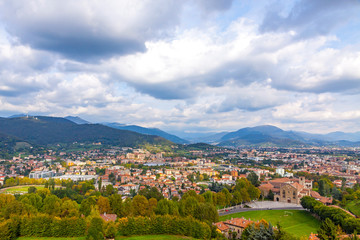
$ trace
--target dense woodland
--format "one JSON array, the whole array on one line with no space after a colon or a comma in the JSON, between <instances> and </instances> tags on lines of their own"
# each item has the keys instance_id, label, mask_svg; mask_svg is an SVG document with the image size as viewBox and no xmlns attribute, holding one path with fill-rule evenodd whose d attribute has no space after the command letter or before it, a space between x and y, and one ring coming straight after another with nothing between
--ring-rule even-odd
<instances>
[{"instance_id":1,"label":"dense woodland","mask_svg":"<svg viewBox=\"0 0 360 240\"><path fill-rule=\"evenodd\" d=\"M123 235L160 233L178 234L200 238L221 237L212 224L220 219L216 208L249 201L260 196L260 191L246 179L239 179L236 185L229 189L225 187L217 193L209 191L197 195L195 191L190 190L183 194L181 200L175 197L170 200L164 198L157 188L146 188L140 191L135 197L123 199L110 184L97 192L92 181L77 182L69 181L56 181L51 179L42 183L47 187L41 190L30 186L27 194L20 195L0 194L0 239L14 239L19 236L57 236L61 237L86 235L94 239L113 238L116 234ZM116 214L119 219L115 222L104 222L99 214L112 214ZM7 179L8 184L17 180ZM61 187L55 186L57 182Z\"/></svg>"}]
</instances>

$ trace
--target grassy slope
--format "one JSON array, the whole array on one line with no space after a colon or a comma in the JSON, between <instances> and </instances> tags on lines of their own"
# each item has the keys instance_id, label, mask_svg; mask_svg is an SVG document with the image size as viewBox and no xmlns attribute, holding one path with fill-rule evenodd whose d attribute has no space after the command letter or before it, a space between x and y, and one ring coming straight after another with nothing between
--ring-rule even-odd
<instances>
[{"instance_id":1,"label":"grassy slope","mask_svg":"<svg viewBox=\"0 0 360 240\"><path fill-rule=\"evenodd\" d=\"M359 216L360 216L360 201L356 200L350 202L346 205L345 209L346 209L353 213L354 215Z\"/></svg>"},{"instance_id":2,"label":"grassy slope","mask_svg":"<svg viewBox=\"0 0 360 240\"><path fill-rule=\"evenodd\" d=\"M122 237L117 237L116 240L123 240L127 239L132 240L182 240L186 239L189 240L193 240L194 238L187 237L183 236L167 235L146 235L142 236L138 236ZM43 240L85 240L85 237L79 237L61 238L41 237L21 237L17 239L20 240L38 240L36 239Z\"/></svg>"},{"instance_id":3,"label":"grassy slope","mask_svg":"<svg viewBox=\"0 0 360 240\"><path fill-rule=\"evenodd\" d=\"M275 225L279 222L282 227L288 232L294 235L299 236L308 236L311 232L316 233L316 232L320 225L320 222L312 216L311 216L309 212L300 210L265 210L261 211L253 211L237 213L224 216L221 216L220 219L222 221L228 219L239 217L242 217L253 220L257 220L264 219L271 223Z\"/></svg>"},{"instance_id":4,"label":"grassy slope","mask_svg":"<svg viewBox=\"0 0 360 240\"><path fill-rule=\"evenodd\" d=\"M131 240L169 240L183 240L185 239L190 240L194 239L194 238L182 236L172 235L142 235L144 236L140 236L122 237L117 237L116 240L128 239Z\"/></svg>"},{"instance_id":5,"label":"grassy slope","mask_svg":"<svg viewBox=\"0 0 360 240\"><path fill-rule=\"evenodd\" d=\"M87 238L85 237L75 237L63 238L47 237L21 237L16 240L84 240Z\"/></svg>"}]
</instances>

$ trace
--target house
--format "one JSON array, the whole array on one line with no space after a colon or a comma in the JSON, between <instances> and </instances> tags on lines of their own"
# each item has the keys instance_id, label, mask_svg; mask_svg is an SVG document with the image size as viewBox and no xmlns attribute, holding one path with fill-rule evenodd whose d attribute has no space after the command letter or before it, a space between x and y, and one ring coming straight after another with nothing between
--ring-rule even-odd
<instances>
[{"instance_id":1,"label":"house","mask_svg":"<svg viewBox=\"0 0 360 240\"><path fill-rule=\"evenodd\" d=\"M100 217L106 222L111 221L115 222L117 218L117 215L115 214L111 214L103 213L105 214L100 214Z\"/></svg>"},{"instance_id":2,"label":"house","mask_svg":"<svg viewBox=\"0 0 360 240\"><path fill-rule=\"evenodd\" d=\"M239 239L241 238L241 235L244 230L248 225L253 223L254 222L249 219L245 219L244 217L240 218L232 218L232 219L221 222L215 223L215 225L219 231L227 237L227 238L231 237L233 237L229 234L236 233L236 238Z\"/></svg>"}]
</instances>

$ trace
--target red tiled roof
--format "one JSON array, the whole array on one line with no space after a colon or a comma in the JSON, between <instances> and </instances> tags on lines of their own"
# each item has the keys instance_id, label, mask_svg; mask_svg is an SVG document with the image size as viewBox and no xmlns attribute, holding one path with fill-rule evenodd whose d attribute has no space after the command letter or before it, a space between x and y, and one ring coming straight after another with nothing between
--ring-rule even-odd
<instances>
[{"instance_id":1,"label":"red tiled roof","mask_svg":"<svg viewBox=\"0 0 360 240\"><path fill-rule=\"evenodd\" d=\"M248 220L244 218L233 218L235 219L228 220L223 223L227 224L232 225L239 227L244 228L248 227L246 226L252 223L252 221L250 220Z\"/></svg>"},{"instance_id":2,"label":"red tiled roof","mask_svg":"<svg viewBox=\"0 0 360 240\"><path fill-rule=\"evenodd\" d=\"M225 222L217 222L219 223L215 223L215 224L219 230L223 232L228 230L230 228L225 224L223 223Z\"/></svg>"},{"instance_id":3,"label":"red tiled roof","mask_svg":"<svg viewBox=\"0 0 360 240\"><path fill-rule=\"evenodd\" d=\"M103 220L107 222L108 221L113 221L115 222L117 218L117 215L115 214L108 214L104 213L106 214L101 214L100 217L104 219Z\"/></svg>"}]
</instances>

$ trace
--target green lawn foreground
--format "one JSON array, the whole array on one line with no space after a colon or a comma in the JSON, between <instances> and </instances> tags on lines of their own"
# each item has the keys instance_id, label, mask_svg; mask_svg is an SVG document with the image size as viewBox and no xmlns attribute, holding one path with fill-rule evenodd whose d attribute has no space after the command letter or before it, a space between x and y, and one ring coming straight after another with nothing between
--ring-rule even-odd
<instances>
[{"instance_id":1,"label":"green lawn foreground","mask_svg":"<svg viewBox=\"0 0 360 240\"><path fill-rule=\"evenodd\" d=\"M66 238L66 237L61 238L60 236L60 238L56 237L20 237L16 239L19 240L84 240L87 238L85 237L70 237Z\"/></svg>"},{"instance_id":2,"label":"green lawn foreground","mask_svg":"<svg viewBox=\"0 0 360 240\"><path fill-rule=\"evenodd\" d=\"M114 238L117 240L126 240L124 239L133 240L194 240L194 238L184 236L170 235L142 235L140 236L128 236L130 237L121 236ZM21 237L16 240L84 240L87 238L85 237L72 237L66 238L46 237Z\"/></svg>"},{"instance_id":3,"label":"green lawn foreground","mask_svg":"<svg viewBox=\"0 0 360 240\"><path fill-rule=\"evenodd\" d=\"M220 221L222 221L233 218L239 218L243 217L247 219L255 220L255 221L259 220L264 219L269 222L274 226L278 223L282 226L285 231L299 237L304 236L309 236L311 232L315 234L320 226L320 222L315 218L308 212L303 210L262 210L258 211L252 211L236 213L223 216L220 217Z\"/></svg>"},{"instance_id":4,"label":"green lawn foreground","mask_svg":"<svg viewBox=\"0 0 360 240\"><path fill-rule=\"evenodd\" d=\"M128 236L130 237L121 236L114 238L117 240L122 240L126 239L131 240L169 240L167 239L172 240L194 240L195 238L188 237L184 236L172 235L142 235L140 236Z\"/></svg>"}]
</instances>

